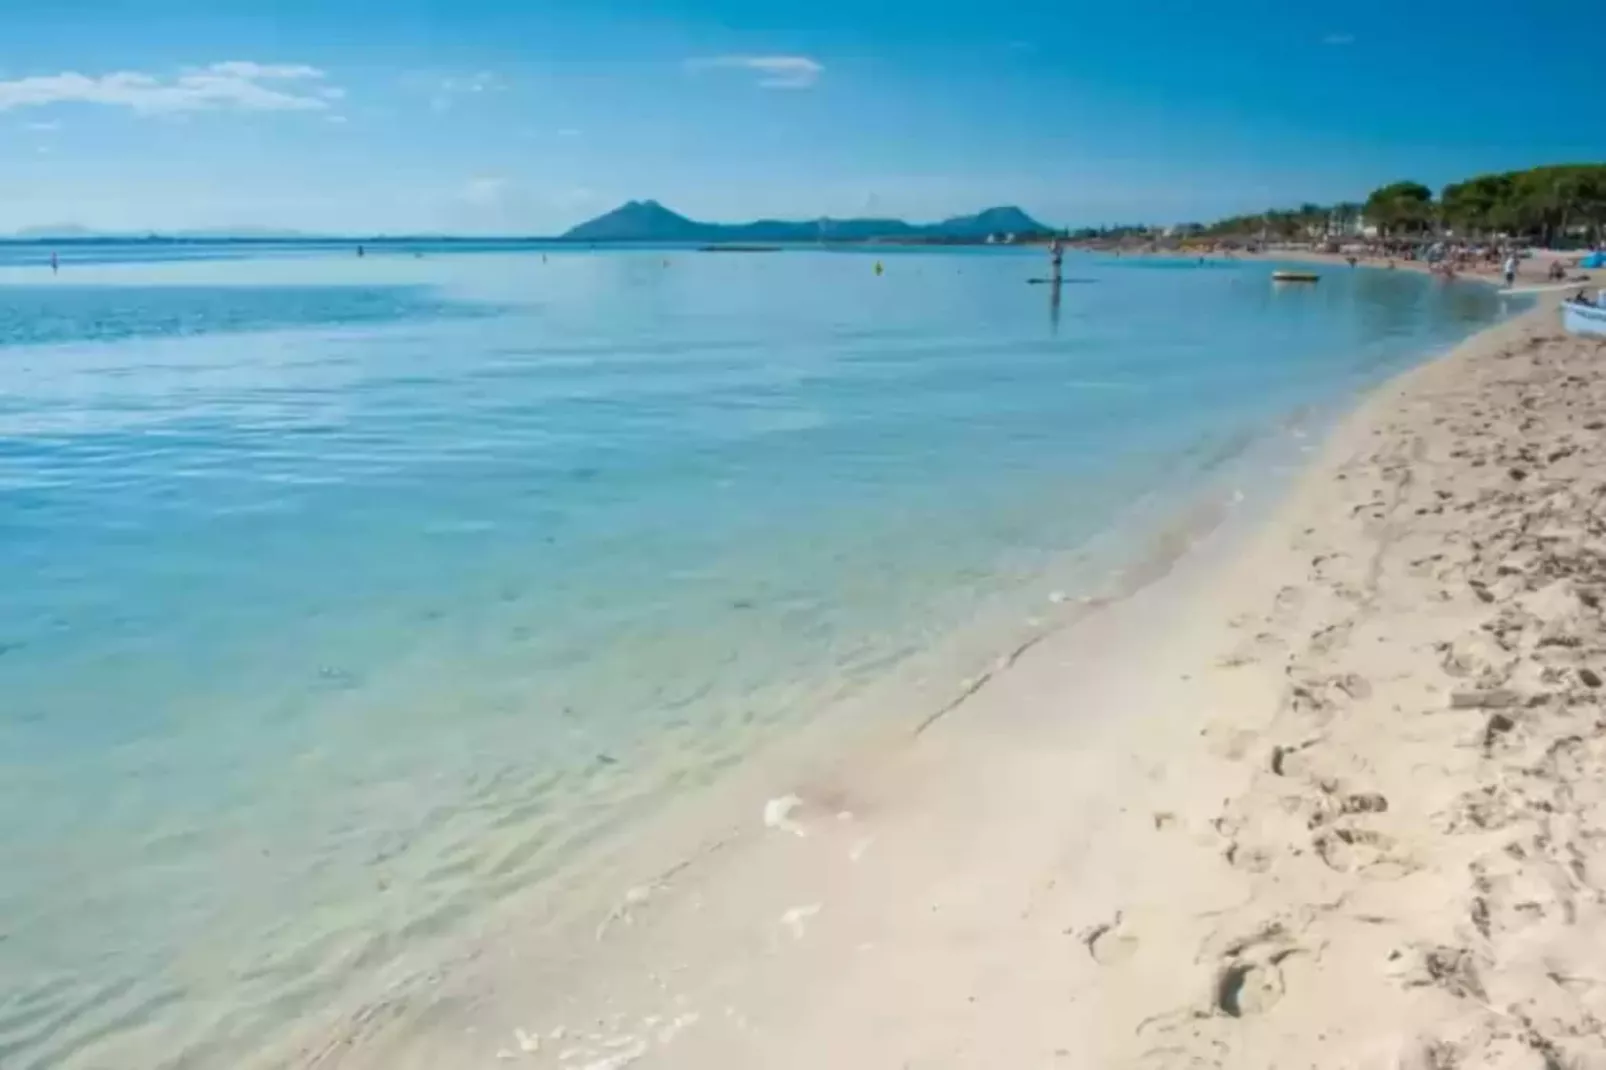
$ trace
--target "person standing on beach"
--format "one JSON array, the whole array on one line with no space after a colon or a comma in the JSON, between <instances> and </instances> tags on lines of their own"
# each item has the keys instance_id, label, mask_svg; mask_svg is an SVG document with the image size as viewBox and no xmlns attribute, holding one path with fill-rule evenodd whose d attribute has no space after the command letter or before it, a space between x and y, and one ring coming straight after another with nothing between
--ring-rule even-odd
<instances>
[{"instance_id":1,"label":"person standing on beach","mask_svg":"<svg viewBox=\"0 0 1606 1070\"><path fill-rule=\"evenodd\" d=\"M1514 286L1517 270L1517 256L1514 249L1507 256L1504 262L1503 269L1505 285L1508 289Z\"/></svg>"}]
</instances>

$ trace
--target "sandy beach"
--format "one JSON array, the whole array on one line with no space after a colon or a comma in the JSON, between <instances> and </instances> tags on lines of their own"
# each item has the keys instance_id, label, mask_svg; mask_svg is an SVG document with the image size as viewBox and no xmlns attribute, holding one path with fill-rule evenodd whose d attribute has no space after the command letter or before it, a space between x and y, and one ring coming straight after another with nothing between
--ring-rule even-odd
<instances>
[{"instance_id":1,"label":"sandy beach","mask_svg":"<svg viewBox=\"0 0 1606 1070\"><path fill-rule=\"evenodd\" d=\"M1559 251L1540 248L1532 250L1532 255L1521 261L1515 286L1517 290L1530 289L1563 292L1581 287L1598 286L1598 282L1586 283L1577 280L1591 277L1591 273L1576 266L1583 254L1577 251ZM1275 248L1258 252L1234 252L1234 256L1244 259L1266 261L1294 261L1350 269L1348 254L1322 252L1306 248L1290 249ZM1434 275L1434 266L1425 261L1367 255L1355 265L1384 270L1402 270ZM1485 282L1498 287L1503 285L1501 260L1481 261L1458 270L1457 278ZM1549 278L1550 266L1559 261L1566 270L1565 279L1559 283Z\"/></svg>"},{"instance_id":2,"label":"sandy beach","mask_svg":"<svg viewBox=\"0 0 1606 1070\"><path fill-rule=\"evenodd\" d=\"M1606 792L1597 775L1606 753L1606 510L1606 386L1597 373L1603 345L1563 335L1552 303L1492 329L1376 391L1317 448L1286 498L1250 535L1201 544L1169 575L1004 660L950 709L838 762L820 762L786 782L739 778L719 798L725 820L690 853L666 845L619 865L607 904L577 893L541 921L499 931L471 970L410 993L297 1061L316 1066L520 1066L599 1070L645 1067L1561 1067L1606 1065Z\"/></svg>"}]
</instances>

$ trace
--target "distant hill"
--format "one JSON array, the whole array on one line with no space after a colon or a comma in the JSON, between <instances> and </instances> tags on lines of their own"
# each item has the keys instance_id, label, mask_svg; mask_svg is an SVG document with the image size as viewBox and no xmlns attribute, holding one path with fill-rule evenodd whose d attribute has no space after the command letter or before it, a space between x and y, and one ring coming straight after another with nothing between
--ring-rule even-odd
<instances>
[{"instance_id":1,"label":"distant hill","mask_svg":"<svg viewBox=\"0 0 1606 1070\"><path fill-rule=\"evenodd\" d=\"M694 222L664 207L654 200L629 202L613 210L570 229L562 237L576 240L599 241L705 241L708 225Z\"/></svg>"},{"instance_id":2,"label":"distant hill","mask_svg":"<svg viewBox=\"0 0 1606 1070\"><path fill-rule=\"evenodd\" d=\"M762 220L731 225L693 221L652 200L631 202L568 230L560 237L564 240L598 242L788 242L898 240L984 240L990 235L1048 234L1053 229L1035 220L1017 207L993 207L973 215L956 217L935 224L918 225L895 219L827 219L807 221Z\"/></svg>"},{"instance_id":3,"label":"distant hill","mask_svg":"<svg viewBox=\"0 0 1606 1070\"><path fill-rule=\"evenodd\" d=\"M1007 206L990 208L970 216L955 217L934 225L931 229L943 236L966 237L982 239L991 234L1003 234L1042 233L1051 229L1033 219L1018 207Z\"/></svg>"}]
</instances>

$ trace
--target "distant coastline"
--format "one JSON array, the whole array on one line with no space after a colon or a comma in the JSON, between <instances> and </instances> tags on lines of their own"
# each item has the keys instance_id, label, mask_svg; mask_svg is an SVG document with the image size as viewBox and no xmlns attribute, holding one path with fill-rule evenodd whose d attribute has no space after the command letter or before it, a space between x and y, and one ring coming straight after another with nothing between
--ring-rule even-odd
<instances>
[{"instance_id":1,"label":"distant coastline","mask_svg":"<svg viewBox=\"0 0 1606 1070\"><path fill-rule=\"evenodd\" d=\"M462 245L480 244L639 245L679 245L725 249L763 247L767 250L800 245L911 244L920 245L1016 244L1047 240L1059 232L1013 206L996 207L923 225L896 219L849 218L802 221L765 220L737 223L712 223L693 220L650 201L633 201L557 235L359 234L317 234L289 231L205 231L109 233L67 224L46 228L33 228L0 238L0 245L51 246L87 246L113 244L218 245L303 245L360 244L380 247L411 244Z\"/></svg>"},{"instance_id":2,"label":"distant coastline","mask_svg":"<svg viewBox=\"0 0 1606 1070\"><path fill-rule=\"evenodd\" d=\"M377 245L415 243L627 244L708 246L755 245L768 246L894 244L906 245L1041 244L1060 238L1077 247L1101 250L1267 247L1276 243L1313 243L1334 246L1347 242L1411 244L1446 238L1492 242L1517 239L1542 246L1586 248L1606 241L1606 164L1568 164L1477 176L1445 186L1436 198L1431 188L1414 181L1397 181L1372 191L1364 202L1315 203L1224 218L1211 223L1123 224L1072 228L1046 225L1015 205L999 206L922 225L895 218L829 218L716 223L690 219L653 200L631 201L555 235L415 233L407 234L322 234L244 224L202 229L110 232L65 222L26 227L0 239L0 246L157 243L245 245L358 243Z\"/></svg>"},{"instance_id":3,"label":"distant coastline","mask_svg":"<svg viewBox=\"0 0 1606 1070\"><path fill-rule=\"evenodd\" d=\"M1025 245L1050 240L1044 236L1017 236L1006 242L956 236L914 235L883 237L810 239L776 239L762 242L721 240L629 238L593 239L558 236L472 235L304 235L292 237L146 235L102 235L67 237L32 237L0 236L0 247L51 249L140 246L191 247L295 247L317 248L366 246L369 250L425 246L517 248L535 247L608 248L683 248L698 251L783 251L789 248L885 246Z\"/></svg>"}]
</instances>

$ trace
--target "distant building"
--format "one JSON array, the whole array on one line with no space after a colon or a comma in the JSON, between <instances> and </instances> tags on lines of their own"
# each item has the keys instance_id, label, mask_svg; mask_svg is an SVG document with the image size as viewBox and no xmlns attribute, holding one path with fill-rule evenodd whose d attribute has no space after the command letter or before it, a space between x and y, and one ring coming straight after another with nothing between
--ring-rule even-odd
<instances>
[{"instance_id":1,"label":"distant building","mask_svg":"<svg viewBox=\"0 0 1606 1070\"><path fill-rule=\"evenodd\" d=\"M1352 215L1342 214L1335 210L1330 216L1321 236L1337 241L1353 238L1366 238L1375 237L1378 231L1376 227L1367 224L1364 217L1358 214Z\"/></svg>"},{"instance_id":2,"label":"distant building","mask_svg":"<svg viewBox=\"0 0 1606 1070\"><path fill-rule=\"evenodd\" d=\"M1357 215L1348 220L1346 224L1340 229L1340 233L1347 237L1357 237L1371 239L1378 237L1381 231L1377 225L1369 223L1363 215Z\"/></svg>"}]
</instances>

